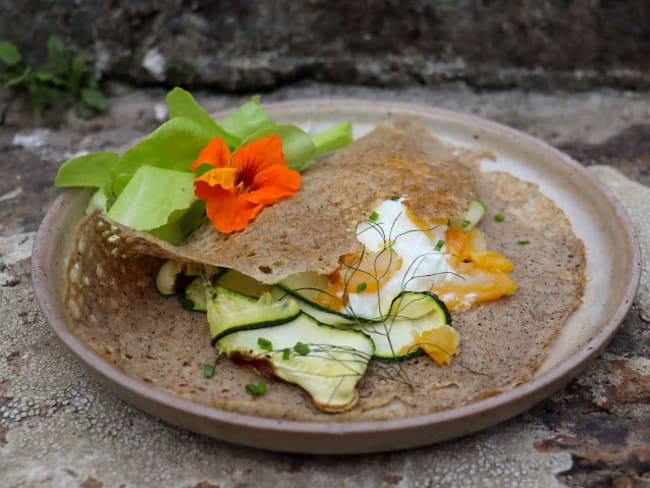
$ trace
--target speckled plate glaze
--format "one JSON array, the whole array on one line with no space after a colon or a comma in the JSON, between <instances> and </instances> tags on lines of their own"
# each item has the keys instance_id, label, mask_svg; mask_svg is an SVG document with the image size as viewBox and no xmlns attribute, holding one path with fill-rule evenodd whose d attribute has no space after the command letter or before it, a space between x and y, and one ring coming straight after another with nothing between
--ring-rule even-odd
<instances>
[{"instance_id":1,"label":"speckled plate glaze","mask_svg":"<svg viewBox=\"0 0 650 488\"><path fill-rule=\"evenodd\" d=\"M33 284L43 312L57 335L82 363L119 397L168 422L211 437L239 444L280 451L320 454L339 454L381 452L425 445L469 434L519 414L566 384L603 350L621 323L630 307L638 286L641 267L639 245L632 226L621 205L584 167L545 143L510 128L475 117L432 108L397 103L353 100L301 100L266 106L277 121L297 124L310 131L317 131L342 120L352 120L356 138L369 132L377 122L404 115L418 119L443 140L465 146L491 150L497 155L497 162L483 162L482 171L504 170L536 184L566 213L577 235L585 244L587 256L586 285L582 303L570 317L554 343L546 359L532 380L509 391L457 408L416 417L377 422L299 422L255 417L214 409L179 398L130 377L103 360L68 330L63 307L63 280L66 257L70 249L72 230L82 216L88 196L86 191L68 191L57 199L49 210L36 236L32 265Z\"/></svg>"}]
</instances>

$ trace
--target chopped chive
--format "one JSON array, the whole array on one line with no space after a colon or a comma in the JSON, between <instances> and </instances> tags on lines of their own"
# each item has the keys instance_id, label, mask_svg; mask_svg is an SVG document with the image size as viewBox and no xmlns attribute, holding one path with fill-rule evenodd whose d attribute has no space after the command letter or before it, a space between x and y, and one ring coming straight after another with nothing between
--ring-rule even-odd
<instances>
[{"instance_id":1,"label":"chopped chive","mask_svg":"<svg viewBox=\"0 0 650 488\"><path fill-rule=\"evenodd\" d=\"M373 211L368 218L370 221L375 222L379 219L379 215L377 212Z\"/></svg>"},{"instance_id":2,"label":"chopped chive","mask_svg":"<svg viewBox=\"0 0 650 488\"><path fill-rule=\"evenodd\" d=\"M257 343L260 347L263 350L268 351L272 351L273 347L272 342L268 340L261 337L259 337L257 341Z\"/></svg>"},{"instance_id":3,"label":"chopped chive","mask_svg":"<svg viewBox=\"0 0 650 488\"><path fill-rule=\"evenodd\" d=\"M399 201L400 197L398 196L394 196L396 197L392 197L391 200L394 201Z\"/></svg>"},{"instance_id":4,"label":"chopped chive","mask_svg":"<svg viewBox=\"0 0 650 488\"><path fill-rule=\"evenodd\" d=\"M434 248L435 251L440 251L444 245L445 243L445 241L443 240L438 240Z\"/></svg>"},{"instance_id":5,"label":"chopped chive","mask_svg":"<svg viewBox=\"0 0 650 488\"><path fill-rule=\"evenodd\" d=\"M217 363L219 361L221 361L227 357L227 354L223 351L221 351L218 355L216 359Z\"/></svg>"},{"instance_id":6,"label":"chopped chive","mask_svg":"<svg viewBox=\"0 0 650 488\"><path fill-rule=\"evenodd\" d=\"M367 283L366 282L362 282L358 284L356 288L357 293L360 293L364 291L367 287Z\"/></svg>"},{"instance_id":7,"label":"chopped chive","mask_svg":"<svg viewBox=\"0 0 650 488\"><path fill-rule=\"evenodd\" d=\"M303 355L307 355L310 351L310 350L309 346L301 342L297 342L294 347L294 351L299 354L305 356Z\"/></svg>"},{"instance_id":8,"label":"chopped chive","mask_svg":"<svg viewBox=\"0 0 650 488\"><path fill-rule=\"evenodd\" d=\"M204 364L203 367L203 373L205 378L210 378L214 376L215 370L215 365L211 364Z\"/></svg>"},{"instance_id":9,"label":"chopped chive","mask_svg":"<svg viewBox=\"0 0 650 488\"><path fill-rule=\"evenodd\" d=\"M504 222L505 218L503 214L499 213L497 213L494 217L495 221L500 222Z\"/></svg>"},{"instance_id":10,"label":"chopped chive","mask_svg":"<svg viewBox=\"0 0 650 488\"><path fill-rule=\"evenodd\" d=\"M518 240L517 243L519 245L525 245L530 244L530 241L528 240Z\"/></svg>"},{"instance_id":11,"label":"chopped chive","mask_svg":"<svg viewBox=\"0 0 650 488\"><path fill-rule=\"evenodd\" d=\"M246 384L245 388L248 393L254 396L258 396L263 395L266 391L266 385L265 383L253 384Z\"/></svg>"},{"instance_id":12,"label":"chopped chive","mask_svg":"<svg viewBox=\"0 0 650 488\"><path fill-rule=\"evenodd\" d=\"M468 220L464 220L462 224L463 229L464 228L468 227L471 223L472 222Z\"/></svg>"},{"instance_id":13,"label":"chopped chive","mask_svg":"<svg viewBox=\"0 0 650 488\"><path fill-rule=\"evenodd\" d=\"M285 360L289 360L290 358L291 351L290 348L286 348L283 350L282 359Z\"/></svg>"}]
</instances>

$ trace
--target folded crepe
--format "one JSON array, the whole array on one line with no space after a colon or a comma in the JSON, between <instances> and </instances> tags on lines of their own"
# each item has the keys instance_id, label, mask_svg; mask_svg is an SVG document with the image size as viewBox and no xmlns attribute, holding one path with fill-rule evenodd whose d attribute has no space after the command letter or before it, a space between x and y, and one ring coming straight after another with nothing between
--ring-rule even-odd
<instances>
[{"instance_id":1,"label":"folded crepe","mask_svg":"<svg viewBox=\"0 0 650 488\"><path fill-rule=\"evenodd\" d=\"M299 193L264 210L243 232L221 235L208 223L194 232L184 243L176 247L145 233L126 228L94 213L80 222L68 267L66 302L71 330L109 361L133 377L184 398L218 408L267 417L326 421L332 418L316 410L307 396L293 385L277 382L262 397L252 398L243 386L260 381L256 373L221 360L214 378L205 378L201 366L215 361L205 316L183 310L176 301L158 295L152 281L165 258L234 269L263 283L272 284L303 270L328 275L336 270L343 255L361 251L355 228L381 201L402 196L412 214L429 222L460 219L474 197L508 216L503 222L485 218L480 226L490 246L514 262L512 276L519 285L517 292L500 300L479 304L452 316L453 325L462 338L461 351L450 366L440 367L424 356L397 362L371 361L368 371L358 384L359 400L354 409L336 415L337 421L375 420L419 415L464 404L509 389L531 378L568 315L580 301L584 282L584 249L563 212L534 185L502 172L480 173L477 161L491 154L444 144L421 125L407 120L394 125L385 124L331 157L304 170ZM529 245L517 244L524 237Z\"/></svg>"}]
</instances>

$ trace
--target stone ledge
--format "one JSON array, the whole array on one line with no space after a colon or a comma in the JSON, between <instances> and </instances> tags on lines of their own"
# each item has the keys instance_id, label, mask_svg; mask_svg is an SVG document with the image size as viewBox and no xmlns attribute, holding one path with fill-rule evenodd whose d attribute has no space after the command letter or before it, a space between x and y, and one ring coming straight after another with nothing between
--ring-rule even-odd
<instances>
[{"instance_id":1,"label":"stone ledge","mask_svg":"<svg viewBox=\"0 0 650 488\"><path fill-rule=\"evenodd\" d=\"M475 87L545 89L553 88L584 89L600 86L650 88L650 45L647 41L650 4L646 2L589 2L533 1L452 2L375 0L371 2L328 1L222 2L129 2L23 0L0 0L0 31L3 37L18 44L30 62L44 61L47 36L55 32L86 54L103 76L143 84L181 84L237 91L267 89L304 79L353 84L398 85L418 83L432 85L451 80L462 80Z\"/></svg>"}]
</instances>

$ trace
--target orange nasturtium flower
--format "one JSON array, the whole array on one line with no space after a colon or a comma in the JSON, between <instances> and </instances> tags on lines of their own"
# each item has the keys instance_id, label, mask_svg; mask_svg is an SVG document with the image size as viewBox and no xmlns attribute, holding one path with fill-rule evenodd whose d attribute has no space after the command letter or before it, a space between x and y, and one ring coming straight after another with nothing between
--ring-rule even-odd
<instances>
[{"instance_id":1,"label":"orange nasturtium flower","mask_svg":"<svg viewBox=\"0 0 650 488\"><path fill-rule=\"evenodd\" d=\"M282 149L282 141L276 134L249 143L239 148L232 154L223 140L217 137L213 138L190 166L191 171L204 164L214 167L195 179L195 195L206 202L206 212L216 229L224 233L229 233L242 230L261 212L263 208L295 194L301 183L300 173L288 168Z\"/></svg>"}]
</instances>

